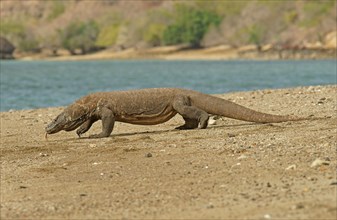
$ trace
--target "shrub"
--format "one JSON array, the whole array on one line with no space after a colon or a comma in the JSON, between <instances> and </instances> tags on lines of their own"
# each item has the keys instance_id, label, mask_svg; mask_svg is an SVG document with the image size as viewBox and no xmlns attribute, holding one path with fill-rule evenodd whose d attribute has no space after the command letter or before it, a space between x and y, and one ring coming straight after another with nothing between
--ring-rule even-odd
<instances>
[{"instance_id":1,"label":"shrub","mask_svg":"<svg viewBox=\"0 0 337 220\"><path fill-rule=\"evenodd\" d=\"M63 2L61 1L52 1L51 4L52 4L50 13L49 14L47 19L49 20L49 21L54 19L58 17L59 16L64 13L65 9L65 6Z\"/></svg>"},{"instance_id":2,"label":"shrub","mask_svg":"<svg viewBox=\"0 0 337 220\"><path fill-rule=\"evenodd\" d=\"M95 43L99 32L97 24L93 21L90 21L86 23L80 22L75 22L71 23L64 29L60 31L59 32L61 40L61 45L66 49L72 54L76 54L75 50L80 49L83 55L84 54L90 52L95 49Z\"/></svg>"},{"instance_id":3,"label":"shrub","mask_svg":"<svg viewBox=\"0 0 337 220\"><path fill-rule=\"evenodd\" d=\"M154 46L158 46L162 44L163 34L165 29L165 25L161 24L152 24L147 27L148 28L144 31L143 35L143 39L148 43Z\"/></svg>"},{"instance_id":4,"label":"shrub","mask_svg":"<svg viewBox=\"0 0 337 220\"><path fill-rule=\"evenodd\" d=\"M22 37L24 35L25 29L23 25L21 23L17 22L5 21L1 21L0 29L0 33L3 35L7 35L11 36Z\"/></svg>"},{"instance_id":5,"label":"shrub","mask_svg":"<svg viewBox=\"0 0 337 220\"><path fill-rule=\"evenodd\" d=\"M27 36L19 40L18 45L18 49L23 52L39 52L40 50L39 46L39 42L34 38L36 37L31 36Z\"/></svg>"},{"instance_id":6,"label":"shrub","mask_svg":"<svg viewBox=\"0 0 337 220\"><path fill-rule=\"evenodd\" d=\"M258 25L253 25L248 28L248 38L249 36L248 42L257 45L258 48L260 48L260 47L263 42L263 41L265 34L266 31L265 30L262 26Z\"/></svg>"},{"instance_id":7,"label":"shrub","mask_svg":"<svg viewBox=\"0 0 337 220\"><path fill-rule=\"evenodd\" d=\"M102 27L99 33L96 41L95 44L96 45L100 47L108 47L113 45L116 43L119 32L119 29L120 25L116 24L113 25Z\"/></svg>"},{"instance_id":8,"label":"shrub","mask_svg":"<svg viewBox=\"0 0 337 220\"><path fill-rule=\"evenodd\" d=\"M176 9L176 13L175 18L176 16L174 23L168 26L163 33L163 40L165 44L169 45L185 43L189 44L193 47L199 47L202 39L208 30L210 25L219 25L222 19L216 13L209 11L188 7L184 5L178 5Z\"/></svg>"}]
</instances>

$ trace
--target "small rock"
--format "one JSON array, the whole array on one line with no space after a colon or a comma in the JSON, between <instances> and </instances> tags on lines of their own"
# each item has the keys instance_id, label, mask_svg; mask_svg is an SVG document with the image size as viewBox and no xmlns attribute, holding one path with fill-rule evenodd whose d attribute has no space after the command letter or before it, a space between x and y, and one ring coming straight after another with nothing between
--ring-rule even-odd
<instances>
[{"instance_id":1,"label":"small rock","mask_svg":"<svg viewBox=\"0 0 337 220\"><path fill-rule=\"evenodd\" d=\"M330 161L332 160L328 157L325 157L324 160L326 161Z\"/></svg>"},{"instance_id":2,"label":"small rock","mask_svg":"<svg viewBox=\"0 0 337 220\"><path fill-rule=\"evenodd\" d=\"M329 165L330 163L330 161L324 160L318 158L316 159L312 162L312 163L310 167L315 167L323 165Z\"/></svg>"},{"instance_id":3,"label":"small rock","mask_svg":"<svg viewBox=\"0 0 337 220\"><path fill-rule=\"evenodd\" d=\"M272 186L268 181L267 186L267 187L271 187Z\"/></svg>"},{"instance_id":4,"label":"small rock","mask_svg":"<svg viewBox=\"0 0 337 220\"><path fill-rule=\"evenodd\" d=\"M304 205L300 203L297 204L292 206L291 208L294 210L299 209L303 209L304 207Z\"/></svg>"},{"instance_id":5,"label":"small rock","mask_svg":"<svg viewBox=\"0 0 337 220\"><path fill-rule=\"evenodd\" d=\"M89 144L89 147L92 148L96 148L98 146L95 144Z\"/></svg>"},{"instance_id":6,"label":"small rock","mask_svg":"<svg viewBox=\"0 0 337 220\"><path fill-rule=\"evenodd\" d=\"M271 215L270 214L266 214L262 217L264 217L264 219L271 219Z\"/></svg>"},{"instance_id":7,"label":"small rock","mask_svg":"<svg viewBox=\"0 0 337 220\"><path fill-rule=\"evenodd\" d=\"M168 147L171 147L176 148L178 146L175 144L169 144Z\"/></svg>"},{"instance_id":8,"label":"small rock","mask_svg":"<svg viewBox=\"0 0 337 220\"><path fill-rule=\"evenodd\" d=\"M227 137L233 138L231 137L236 137L236 135L231 133L226 134L229 136Z\"/></svg>"},{"instance_id":9,"label":"small rock","mask_svg":"<svg viewBox=\"0 0 337 220\"><path fill-rule=\"evenodd\" d=\"M209 203L206 207L207 209L211 209L215 207L214 206L212 203Z\"/></svg>"},{"instance_id":10,"label":"small rock","mask_svg":"<svg viewBox=\"0 0 337 220\"><path fill-rule=\"evenodd\" d=\"M209 118L208 123L208 125L216 125L217 123L217 121L213 118Z\"/></svg>"},{"instance_id":11,"label":"small rock","mask_svg":"<svg viewBox=\"0 0 337 220\"><path fill-rule=\"evenodd\" d=\"M294 164L289 166L284 170L294 170L298 167Z\"/></svg>"},{"instance_id":12,"label":"small rock","mask_svg":"<svg viewBox=\"0 0 337 220\"><path fill-rule=\"evenodd\" d=\"M147 153L146 155L145 153L145 157L149 157L148 158L152 157L152 154L151 153Z\"/></svg>"},{"instance_id":13,"label":"small rock","mask_svg":"<svg viewBox=\"0 0 337 220\"><path fill-rule=\"evenodd\" d=\"M242 154L242 155L237 158L237 159L241 160L242 159L246 159L248 157L246 155Z\"/></svg>"},{"instance_id":14,"label":"small rock","mask_svg":"<svg viewBox=\"0 0 337 220\"><path fill-rule=\"evenodd\" d=\"M40 158L41 157L45 157L50 156L46 153L39 153Z\"/></svg>"},{"instance_id":15,"label":"small rock","mask_svg":"<svg viewBox=\"0 0 337 220\"><path fill-rule=\"evenodd\" d=\"M307 177L307 180L313 181L317 181L319 179L316 177Z\"/></svg>"}]
</instances>

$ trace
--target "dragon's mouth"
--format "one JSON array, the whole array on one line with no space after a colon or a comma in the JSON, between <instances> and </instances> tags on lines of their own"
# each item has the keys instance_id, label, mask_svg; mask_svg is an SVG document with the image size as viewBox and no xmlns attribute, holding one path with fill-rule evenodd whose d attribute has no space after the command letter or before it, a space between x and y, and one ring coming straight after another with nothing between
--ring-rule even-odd
<instances>
[{"instance_id":1,"label":"dragon's mouth","mask_svg":"<svg viewBox=\"0 0 337 220\"><path fill-rule=\"evenodd\" d=\"M78 119L77 119L66 124L68 125L64 126L63 130L67 131L71 131L76 129L77 128L82 124L83 124L85 120L84 120L80 118Z\"/></svg>"},{"instance_id":2,"label":"dragon's mouth","mask_svg":"<svg viewBox=\"0 0 337 220\"><path fill-rule=\"evenodd\" d=\"M69 131L71 131L75 129L85 122L87 120L86 116L88 115L84 115L80 117L70 121L68 116L67 118L65 113L62 113L58 116L57 116L55 120L48 125L47 126L45 129L46 133L49 134L53 134L58 132L62 130Z\"/></svg>"}]
</instances>

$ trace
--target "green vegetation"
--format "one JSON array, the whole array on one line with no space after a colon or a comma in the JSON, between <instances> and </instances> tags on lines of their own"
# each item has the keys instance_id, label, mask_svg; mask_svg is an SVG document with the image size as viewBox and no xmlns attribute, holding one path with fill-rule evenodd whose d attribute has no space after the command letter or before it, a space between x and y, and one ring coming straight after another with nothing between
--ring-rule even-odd
<instances>
[{"instance_id":1,"label":"green vegetation","mask_svg":"<svg viewBox=\"0 0 337 220\"><path fill-rule=\"evenodd\" d=\"M330 8L336 7L336 2L334 1L320 1L318 0L314 1L306 1L303 7L303 11L305 12L305 19L300 22L301 27L308 27L306 28L314 27L320 24L321 21L324 15L325 15L332 9Z\"/></svg>"},{"instance_id":2,"label":"green vegetation","mask_svg":"<svg viewBox=\"0 0 337 220\"><path fill-rule=\"evenodd\" d=\"M159 46L163 44L163 36L166 26L162 24L158 24L155 23L151 24L150 24L143 34L143 39L148 43L153 46Z\"/></svg>"},{"instance_id":3,"label":"green vegetation","mask_svg":"<svg viewBox=\"0 0 337 220\"><path fill-rule=\"evenodd\" d=\"M255 24L249 27L247 33L248 31L248 42L256 45L259 49L263 42L263 37L265 36L265 32L266 30L261 26Z\"/></svg>"},{"instance_id":4,"label":"green vegetation","mask_svg":"<svg viewBox=\"0 0 337 220\"><path fill-rule=\"evenodd\" d=\"M9 37L13 39L17 42L16 46L20 51L25 52L34 52L38 50L39 46L39 42L36 38L21 22L5 21L6 22L1 22L0 29L0 34Z\"/></svg>"},{"instance_id":5,"label":"green vegetation","mask_svg":"<svg viewBox=\"0 0 337 220\"><path fill-rule=\"evenodd\" d=\"M59 16L64 13L65 9L65 6L63 2L61 1L51 1L52 6L50 14L49 14L47 19L49 20L49 21L54 19L58 17Z\"/></svg>"},{"instance_id":6,"label":"green vegetation","mask_svg":"<svg viewBox=\"0 0 337 220\"><path fill-rule=\"evenodd\" d=\"M95 44L100 47L108 47L115 44L116 43L119 31L120 25L116 24L108 26L101 28L99 33Z\"/></svg>"},{"instance_id":7,"label":"green vegetation","mask_svg":"<svg viewBox=\"0 0 337 220\"><path fill-rule=\"evenodd\" d=\"M19 36L23 36L25 31L25 27L24 26L21 22L5 21L1 21L0 26L0 33L3 35Z\"/></svg>"},{"instance_id":8,"label":"green vegetation","mask_svg":"<svg viewBox=\"0 0 337 220\"><path fill-rule=\"evenodd\" d=\"M18 48L20 51L27 52L38 52L40 50L39 46L39 42L33 37L25 37L19 41Z\"/></svg>"},{"instance_id":9,"label":"green vegetation","mask_svg":"<svg viewBox=\"0 0 337 220\"><path fill-rule=\"evenodd\" d=\"M298 19L298 13L294 10L293 10L286 12L284 15L284 20L287 25L294 24Z\"/></svg>"},{"instance_id":10,"label":"green vegetation","mask_svg":"<svg viewBox=\"0 0 337 220\"><path fill-rule=\"evenodd\" d=\"M185 43L191 45L191 47L200 47L201 41L211 25L219 25L221 21L221 17L216 14L216 13L199 9L188 7L184 5L178 5L176 9L175 19L174 23L168 26L165 30L163 34L163 40L165 45L181 44Z\"/></svg>"},{"instance_id":11,"label":"green vegetation","mask_svg":"<svg viewBox=\"0 0 337 220\"><path fill-rule=\"evenodd\" d=\"M85 54L94 50L95 46L95 44L99 31L97 24L93 21L90 21L85 23L83 22L75 22L71 23L64 29L59 32L61 40L61 45L66 49L72 54L76 54L76 50L80 49L82 54Z\"/></svg>"},{"instance_id":12,"label":"green vegetation","mask_svg":"<svg viewBox=\"0 0 337 220\"><path fill-rule=\"evenodd\" d=\"M106 1L94 1L90 5L95 7L96 14L92 14L92 8L86 6L86 1L63 1L37 1L42 5L30 4L23 4L17 8L18 2L1 8L0 34L8 39L21 51L33 51L46 48L56 50L63 48L68 50L73 54L90 52L98 48L104 48L117 45L123 48L136 47L141 48L155 46L184 44L194 48L205 46L224 44L235 46L241 46L247 44L254 44L258 47L266 43L281 44L322 41L327 32L335 31L336 17L336 0L318 0L308 1L304 0L290 1L259 0L243 1L208 1L204 0L170 1L138 1L139 9L130 3L117 4L119 0L115 0L110 3ZM312 34L314 29L317 34Z\"/></svg>"}]
</instances>

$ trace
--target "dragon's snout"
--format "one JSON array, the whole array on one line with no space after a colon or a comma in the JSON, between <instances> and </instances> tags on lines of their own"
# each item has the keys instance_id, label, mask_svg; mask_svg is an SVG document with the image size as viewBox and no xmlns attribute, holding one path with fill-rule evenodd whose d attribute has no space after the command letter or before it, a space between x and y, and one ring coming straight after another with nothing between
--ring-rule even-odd
<instances>
[{"instance_id":1,"label":"dragon's snout","mask_svg":"<svg viewBox=\"0 0 337 220\"><path fill-rule=\"evenodd\" d=\"M62 130L64 127L66 123L66 118L64 114L65 113L62 113L56 117L53 121L46 126L45 130L47 134L51 134L56 133Z\"/></svg>"},{"instance_id":2,"label":"dragon's snout","mask_svg":"<svg viewBox=\"0 0 337 220\"><path fill-rule=\"evenodd\" d=\"M46 126L45 130L47 134L53 134L58 132L62 130L67 131L71 131L75 129L81 125L86 119L86 117L82 116L83 117L78 117L75 119L71 119L73 118L68 116L70 115L65 112L63 112L54 119L51 123Z\"/></svg>"}]
</instances>

